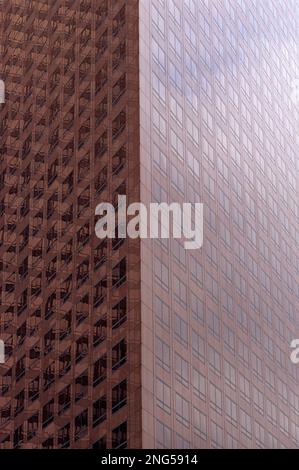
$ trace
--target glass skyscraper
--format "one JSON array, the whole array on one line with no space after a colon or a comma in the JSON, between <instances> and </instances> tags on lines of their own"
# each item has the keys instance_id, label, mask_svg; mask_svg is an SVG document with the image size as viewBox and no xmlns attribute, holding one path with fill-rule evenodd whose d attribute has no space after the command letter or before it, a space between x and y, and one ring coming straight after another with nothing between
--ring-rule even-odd
<instances>
[{"instance_id":1,"label":"glass skyscraper","mask_svg":"<svg viewBox=\"0 0 299 470\"><path fill-rule=\"evenodd\" d=\"M298 243L298 103L294 86L298 77L298 3L290 0L0 0L0 77L6 84L6 102L0 105L0 234L1 284L0 337L6 344L6 362L0 366L0 448L296 448L299 444L299 368L290 361L290 341L299 336ZM202 202L204 206L204 241L202 249L185 251L182 239L128 239L99 240L95 234L95 206L109 200L117 210L117 196L126 194L128 202Z\"/></svg>"}]
</instances>

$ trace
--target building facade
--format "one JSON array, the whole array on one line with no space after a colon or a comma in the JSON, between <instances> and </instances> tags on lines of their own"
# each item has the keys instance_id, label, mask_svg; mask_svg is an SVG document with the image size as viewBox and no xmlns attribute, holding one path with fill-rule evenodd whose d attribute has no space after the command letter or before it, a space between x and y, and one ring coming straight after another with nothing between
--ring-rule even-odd
<instances>
[{"instance_id":1,"label":"building facade","mask_svg":"<svg viewBox=\"0 0 299 470\"><path fill-rule=\"evenodd\" d=\"M99 240L95 235L95 207L101 201L111 201L116 207L118 193L125 194L134 201L139 199L139 165L138 108L138 3L119 1L9 1L1 2L1 76L6 84L6 103L1 110L1 246L2 274L1 337L6 344L7 360L1 371L1 447L58 448L141 446L140 373L140 266L138 242L130 240Z\"/></svg>"},{"instance_id":2,"label":"building facade","mask_svg":"<svg viewBox=\"0 0 299 470\"><path fill-rule=\"evenodd\" d=\"M292 82L298 75L298 5L288 1L197 1L140 1L141 200L204 202L204 242L202 250L186 252L177 240L158 240L151 243L143 242L141 249L142 341L144 445L168 448L298 447L298 369L290 360L290 342L298 333L298 139L298 105L292 99Z\"/></svg>"},{"instance_id":3,"label":"building facade","mask_svg":"<svg viewBox=\"0 0 299 470\"><path fill-rule=\"evenodd\" d=\"M1 52L0 77L6 84L6 103L0 107L1 131L0 200L1 258L1 336L6 346L6 363L0 367L0 448L258 448L290 448L299 446L298 367L290 361L290 343L299 333L298 298L298 106L291 86L298 76L298 6L294 0L100 0L1 0ZM204 244L201 250L186 251L181 240L98 240L95 235L95 208L100 201L110 201L117 207L117 194L126 194L129 202L202 202L204 206Z\"/></svg>"}]
</instances>

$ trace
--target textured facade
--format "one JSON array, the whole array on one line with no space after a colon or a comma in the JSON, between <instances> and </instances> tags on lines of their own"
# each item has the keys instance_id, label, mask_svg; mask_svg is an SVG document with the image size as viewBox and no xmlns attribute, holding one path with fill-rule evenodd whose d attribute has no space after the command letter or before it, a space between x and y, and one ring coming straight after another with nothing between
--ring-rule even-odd
<instances>
[{"instance_id":1,"label":"textured facade","mask_svg":"<svg viewBox=\"0 0 299 470\"><path fill-rule=\"evenodd\" d=\"M140 412L137 405L140 401L140 292L138 243L130 240L101 241L95 237L95 206L102 201L110 201L117 205L117 194L128 194L128 199L139 200L139 189L135 182L139 179L138 96L138 3L134 1L22 1L9 0L1 2L1 77L6 83L6 104L1 110L1 328L1 337L5 342L8 357L5 366L1 367L1 416L0 433L1 447L43 448L110 447L141 447Z\"/></svg>"},{"instance_id":2,"label":"textured facade","mask_svg":"<svg viewBox=\"0 0 299 470\"><path fill-rule=\"evenodd\" d=\"M298 6L294 0L52 0L0 0L0 78L6 82L6 103L0 106L0 244L1 276L0 337L6 344L6 363L0 366L0 448L257 448L290 448L299 446L299 369L290 360L290 341L299 334L298 297L298 108L292 97L292 83L298 76ZM98 240L95 235L95 208L100 201L110 201L117 207L117 194L126 194L129 202L203 202L205 209L204 243L202 250L186 251L178 240Z\"/></svg>"}]
</instances>

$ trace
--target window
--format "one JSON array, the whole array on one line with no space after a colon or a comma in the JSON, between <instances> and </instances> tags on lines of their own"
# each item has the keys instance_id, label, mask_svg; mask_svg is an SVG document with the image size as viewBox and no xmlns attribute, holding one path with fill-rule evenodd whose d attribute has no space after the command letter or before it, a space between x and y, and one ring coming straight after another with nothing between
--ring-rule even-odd
<instances>
[{"instance_id":1,"label":"window","mask_svg":"<svg viewBox=\"0 0 299 470\"><path fill-rule=\"evenodd\" d=\"M170 414L171 410L171 390L169 386L166 383L159 379L156 379L156 395L157 405L163 410L167 413Z\"/></svg>"},{"instance_id":2,"label":"window","mask_svg":"<svg viewBox=\"0 0 299 470\"><path fill-rule=\"evenodd\" d=\"M114 37L115 36L118 35L120 31L125 24L126 18L126 10L124 5L118 13L117 13L113 19L112 33Z\"/></svg>"},{"instance_id":3,"label":"window","mask_svg":"<svg viewBox=\"0 0 299 470\"><path fill-rule=\"evenodd\" d=\"M193 176L194 177L198 179L200 178L200 166L198 160L193 156L189 150L187 150L187 158L188 168L190 172Z\"/></svg>"},{"instance_id":4,"label":"window","mask_svg":"<svg viewBox=\"0 0 299 470\"><path fill-rule=\"evenodd\" d=\"M192 350L193 354L203 362L205 362L206 352L206 346L204 338L199 335L196 331L192 330Z\"/></svg>"},{"instance_id":5,"label":"window","mask_svg":"<svg viewBox=\"0 0 299 470\"><path fill-rule=\"evenodd\" d=\"M240 373L239 380L240 387L240 391L241 397L249 403L250 401L250 383L248 379Z\"/></svg>"},{"instance_id":6,"label":"window","mask_svg":"<svg viewBox=\"0 0 299 470\"><path fill-rule=\"evenodd\" d=\"M203 400L206 400L206 380L205 376L200 373L199 371L194 368L193 369L193 387L195 395L196 395Z\"/></svg>"},{"instance_id":7,"label":"window","mask_svg":"<svg viewBox=\"0 0 299 470\"><path fill-rule=\"evenodd\" d=\"M216 92L215 102L216 104L216 108L217 112L224 122L226 122L227 115L226 110L226 106L224 102Z\"/></svg>"},{"instance_id":8,"label":"window","mask_svg":"<svg viewBox=\"0 0 299 470\"><path fill-rule=\"evenodd\" d=\"M170 108L171 114L175 122L181 126L183 125L183 109L179 103L174 96L170 95Z\"/></svg>"},{"instance_id":9,"label":"window","mask_svg":"<svg viewBox=\"0 0 299 470\"><path fill-rule=\"evenodd\" d=\"M107 358L106 354L99 359L94 363L93 370L93 386L97 385L101 382L106 379L107 373Z\"/></svg>"},{"instance_id":10,"label":"window","mask_svg":"<svg viewBox=\"0 0 299 470\"><path fill-rule=\"evenodd\" d=\"M233 278L233 273L232 275L233 269L232 265L223 255L221 258L221 270L224 275L225 276L227 281L232 282Z\"/></svg>"},{"instance_id":11,"label":"window","mask_svg":"<svg viewBox=\"0 0 299 470\"><path fill-rule=\"evenodd\" d=\"M24 429L23 425L22 425L15 429L15 430L13 434L13 447L16 448L20 447L24 440L25 435L24 433Z\"/></svg>"},{"instance_id":12,"label":"window","mask_svg":"<svg viewBox=\"0 0 299 470\"><path fill-rule=\"evenodd\" d=\"M76 342L76 363L80 362L87 354L88 352L88 335L86 334L87 335L82 335Z\"/></svg>"},{"instance_id":13,"label":"window","mask_svg":"<svg viewBox=\"0 0 299 470\"><path fill-rule=\"evenodd\" d=\"M235 402L228 397L226 395L225 400L226 419L234 426L237 426L237 406Z\"/></svg>"},{"instance_id":14,"label":"window","mask_svg":"<svg viewBox=\"0 0 299 470\"><path fill-rule=\"evenodd\" d=\"M54 419L54 399L52 399L45 405L44 405L42 413L42 427L44 428L50 424Z\"/></svg>"},{"instance_id":15,"label":"window","mask_svg":"<svg viewBox=\"0 0 299 470\"><path fill-rule=\"evenodd\" d=\"M184 160L184 144L183 142L175 131L171 128L170 131L170 138L171 148L177 158L182 161Z\"/></svg>"},{"instance_id":16,"label":"window","mask_svg":"<svg viewBox=\"0 0 299 470\"><path fill-rule=\"evenodd\" d=\"M207 419L206 415L196 408L194 408L193 411L193 423L195 431L195 433L198 433L201 438L205 440L207 439Z\"/></svg>"},{"instance_id":17,"label":"window","mask_svg":"<svg viewBox=\"0 0 299 470\"><path fill-rule=\"evenodd\" d=\"M164 328L169 329L170 325L170 313L169 306L158 297L154 297L154 308L156 316L156 317L159 322Z\"/></svg>"},{"instance_id":18,"label":"window","mask_svg":"<svg viewBox=\"0 0 299 470\"><path fill-rule=\"evenodd\" d=\"M195 18L196 14L196 5L195 0L184 0L184 4L186 8L187 8L194 18Z\"/></svg>"},{"instance_id":19,"label":"window","mask_svg":"<svg viewBox=\"0 0 299 470\"><path fill-rule=\"evenodd\" d=\"M124 110L120 112L120 113L114 120L112 124L112 136L113 140L117 140L116 139L124 130L126 126L126 111Z\"/></svg>"},{"instance_id":20,"label":"window","mask_svg":"<svg viewBox=\"0 0 299 470\"><path fill-rule=\"evenodd\" d=\"M166 90L165 86L155 73L153 73L152 81L153 89L158 99L164 104L166 103Z\"/></svg>"},{"instance_id":21,"label":"window","mask_svg":"<svg viewBox=\"0 0 299 470\"><path fill-rule=\"evenodd\" d=\"M252 429L251 418L244 410L240 409L240 413L241 431L249 438L251 438L252 433Z\"/></svg>"},{"instance_id":22,"label":"window","mask_svg":"<svg viewBox=\"0 0 299 470\"><path fill-rule=\"evenodd\" d=\"M197 63L193 60L189 53L186 50L185 55L186 66L187 70L192 78L197 82L198 78L198 67Z\"/></svg>"},{"instance_id":23,"label":"window","mask_svg":"<svg viewBox=\"0 0 299 470\"><path fill-rule=\"evenodd\" d=\"M177 338L186 348L188 345L188 324L179 315L175 314L175 329L174 327L176 339Z\"/></svg>"},{"instance_id":24,"label":"window","mask_svg":"<svg viewBox=\"0 0 299 470\"><path fill-rule=\"evenodd\" d=\"M172 442L171 435L171 429L169 428L164 424L159 421L156 421L156 445L159 450L161 448L166 449L170 449L171 447L171 440Z\"/></svg>"},{"instance_id":25,"label":"window","mask_svg":"<svg viewBox=\"0 0 299 470\"><path fill-rule=\"evenodd\" d=\"M121 367L126 361L127 357L127 347L126 340L124 339L117 344L112 348L112 370L114 371Z\"/></svg>"},{"instance_id":26,"label":"window","mask_svg":"<svg viewBox=\"0 0 299 470\"><path fill-rule=\"evenodd\" d=\"M211 406L217 413L221 414L222 412L222 394L221 390L216 387L213 383L211 383L209 384L210 392L210 402Z\"/></svg>"},{"instance_id":27,"label":"window","mask_svg":"<svg viewBox=\"0 0 299 470\"><path fill-rule=\"evenodd\" d=\"M152 51L153 57L156 63L164 70L165 70L166 66L166 57L165 52L161 46L160 46L154 38L152 41Z\"/></svg>"},{"instance_id":28,"label":"window","mask_svg":"<svg viewBox=\"0 0 299 470\"><path fill-rule=\"evenodd\" d=\"M195 32L191 26L188 21L185 20L185 22L184 27L186 36L192 47L196 50L197 46L197 37Z\"/></svg>"},{"instance_id":29,"label":"window","mask_svg":"<svg viewBox=\"0 0 299 470\"><path fill-rule=\"evenodd\" d=\"M112 274L112 286L115 287L120 287L126 280L126 258L123 258L117 265L113 267Z\"/></svg>"},{"instance_id":30,"label":"window","mask_svg":"<svg viewBox=\"0 0 299 470\"><path fill-rule=\"evenodd\" d=\"M181 13L179 8L178 8L173 0L169 0L169 10L170 14L176 23L180 26L181 24Z\"/></svg>"},{"instance_id":31,"label":"window","mask_svg":"<svg viewBox=\"0 0 299 470\"><path fill-rule=\"evenodd\" d=\"M185 181L183 175L175 165L171 164L171 179L172 185L177 191L183 195L185 192ZM178 240L173 239L173 247L175 247L175 243L179 244ZM182 252L185 253L185 251Z\"/></svg>"},{"instance_id":32,"label":"window","mask_svg":"<svg viewBox=\"0 0 299 470\"><path fill-rule=\"evenodd\" d=\"M39 376L38 376L30 382L28 386L28 394L29 400L33 401L37 399L39 396Z\"/></svg>"},{"instance_id":33,"label":"window","mask_svg":"<svg viewBox=\"0 0 299 470\"><path fill-rule=\"evenodd\" d=\"M156 361L158 365L168 372L170 372L170 347L163 341L158 337L156 337L156 345L155 343L156 349Z\"/></svg>"},{"instance_id":34,"label":"window","mask_svg":"<svg viewBox=\"0 0 299 470\"><path fill-rule=\"evenodd\" d=\"M101 318L94 324L93 329L93 346L95 347L101 343L106 339L107 327L107 316L105 315Z\"/></svg>"},{"instance_id":35,"label":"window","mask_svg":"<svg viewBox=\"0 0 299 470\"><path fill-rule=\"evenodd\" d=\"M180 449L190 449L190 442L182 437L179 433L176 433L175 438L175 448Z\"/></svg>"},{"instance_id":36,"label":"window","mask_svg":"<svg viewBox=\"0 0 299 470\"><path fill-rule=\"evenodd\" d=\"M113 87L112 94L112 105L116 105L126 90L126 74L123 74ZM98 125L100 121L101 120L105 117L107 116L107 98L104 102L104 105L104 109L98 109L98 118L96 121L96 125ZM103 102L101 102L102 107L103 106L102 104ZM97 108L96 111L97 113Z\"/></svg>"},{"instance_id":37,"label":"window","mask_svg":"<svg viewBox=\"0 0 299 470\"><path fill-rule=\"evenodd\" d=\"M182 75L181 74L178 68L170 61L169 64L169 73L170 79L179 92L182 93L183 81Z\"/></svg>"},{"instance_id":38,"label":"window","mask_svg":"<svg viewBox=\"0 0 299 470\"><path fill-rule=\"evenodd\" d=\"M127 422L125 422L120 425L114 429L112 431L112 448L115 449L122 449L127 447Z\"/></svg>"},{"instance_id":39,"label":"window","mask_svg":"<svg viewBox=\"0 0 299 470\"><path fill-rule=\"evenodd\" d=\"M248 323L247 314L245 310L239 305L237 305L236 308L238 325L240 326L243 331L247 333L248 329Z\"/></svg>"},{"instance_id":40,"label":"window","mask_svg":"<svg viewBox=\"0 0 299 470\"><path fill-rule=\"evenodd\" d=\"M182 397L182 396L177 393L175 395L175 403L176 419L182 424L187 427L189 427L190 421L190 406L189 402Z\"/></svg>"},{"instance_id":41,"label":"window","mask_svg":"<svg viewBox=\"0 0 299 470\"><path fill-rule=\"evenodd\" d=\"M65 426L58 430L58 447L61 448L65 448L69 447L70 443L70 423L69 423L65 425Z\"/></svg>"},{"instance_id":42,"label":"window","mask_svg":"<svg viewBox=\"0 0 299 470\"><path fill-rule=\"evenodd\" d=\"M193 112L197 115L198 113L198 97L197 95L192 88L187 82L186 84L186 88L185 93L186 91L186 97L188 102L191 107Z\"/></svg>"},{"instance_id":43,"label":"window","mask_svg":"<svg viewBox=\"0 0 299 470\"><path fill-rule=\"evenodd\" d=\"M156 280L158 280L162 288L168 291L169 285L169 271L167 266L162 263L159 259L155 258L154 263L154 273Z\"/></svg>"},{"instance_id":44,"label":"window","mask_svg":"<svg viewBox=\"0 0 299 470\"><path fill-rule=\"evenodd\" d=\"M153 111L152 120L154 128L157 133L161 138L162 140L166 141L166 129L167 129L165 120L159 112L154 108Z\"/></svg>"},{"instance_id":45,"label":"window","mask_svg":"<svg viewBox=\"0 0 299 470\"><path fill-rule=\"evenodd\" d=\"M208 348L209 365L211 369L212 369L214 373L220 376L221 374L221 359L220 355L217 351L216 349L209 345Z\"/></svg>"},{"instance_id":46,"label":"window","mask_svg":"<svg viewBox=\"0 0 299 470\"><path fill-rule=\"evenodd\" d=\"M112 160L112 171L113 175L118 175L125 166L127 157L127 150L125 145L124 145L113 155Z\"/></svg>"},{"instance_id":47,"label":"window","mask_svg":"<svg viewBox=\"0 0 299 470\"><path fill-rule=\"evenodd\" d=\"M45 449L54 449L54 439L55 438L51 437L42 442L42 448Z\"/></svg>"},{"instance_id":48,"label":"window","mask_svg":"<svg viewBox=\"0 0 299 470\"><path fill-rule=\"evenodd\" d=\"M75 419L75 441L79 440L87 431L88 427L88 409L85 409L83 412L78 415Z\"/></svg>"},{"instance_id":49,"label":"window","mask_svg":"<svg viewBox=\"0 0 299 470\"><path fill-rule=\"evenodd\" d=\"M127 318L127 299L125 298L118 302L112 309L112 329L114 329L118 328L121 324L125 322Z\"/></svg>"},{"instance_id":50,"label":"window","mask_svg":"<svg viewBox=\"0 0 299 470\"><path fill-rule=\"evenodd\" d=\"M277 406L271 400L267 399L266 400L266 413L268 421L275 426L277 425Z\"/></svg>"},{"instance_id":51,"label":"window","mask_svg":"<svg viewBox=\"0 0 299 470\"><path fill-rule=\"evenodd\" d=\"M25 391L24 389L16 395L14 401L15 399L15 410L14 415L15 417L24 410L25 400Z\"/></svg>"},{"instance_id":52,"label":"window","mask_svg":"<svg viewBox=\"0 0 299 470\"><path fill-rule=\"evenodd\" d=\"M160 34L164 37L165 29L165 20L156 8L154 5L152 8L152 19L153 23L156 27Z\"/></svg>"},{"instance_id":53,"label":"window","mask_svg":"<svg viewBox=\"0 0 299 470\"><path fill-rule=\"evenodd\" d=\"M229 213L230 215L230 203L229 199L225 193L220 189L219 190L219 204L220 206L228 217Z\"/></svg>"},{"instance_id":54,"label":"window","mask_svg":"<svg viewBox=\"0 0 299 470\"><path fill-rule=\"evenodd\" d=\"M203 279L203 269L201 264L195 257L191 256L190 257L190 272L191 276L197 284L202 287Z\"/></svg>"},{"instance_id":55,"label":"window","mask_svg":"<svg viewBox=\"0 0 299 470\"><path fill-rule=\"evenodd\" d=\"M227 448L230 449L238 449L238 442L236 438L230 434L228 432L227 439Z\"/></svg>"},{"instance_id":56,"label":"window","mask_svg":"<svg viewBox=\"0 0 299 470\"><path fill-rule=\"evenodd\" d=\"M59 359L59 377L63 377L70 369L71 365L71 349L70 347L68 348L60 354ZM48 373L46 378L44 375L44 379L47 384L47 381L51 379L51 377L48 377L49 373Z\"/></svg>"},{"instance_id":57,"label":"window","mask_svg":"<svg viewBox=\"0 0 299 470\"><path fill-rule=\"evenodd\" d=\"M253 404L256 410L262 415L264 414L264 397L262 392L257 388L253 385L252 387L253 395Z\"/></svg>"},{"instance_id":58,"label":"window","mask_svg":"<svg viewBox=\"0 0 299 470\"><path fill-rule=\"evenodd\" d=\"M61 414L70 407L71 403L71 386L69 385L66 387L59 393L58 398L58 414Z\"/></svg>"},{"instance_id":59,"label":"window","mask_svg":"<svg viewBox=\"0 0 299 470\"><path fill-rule=\"evenodd\" d=\"M174 275L173 278L173 285L174 297L177 302L184 308L188 307L187 306L187 292L186 285L178 278Z\"/></svg>"},{"instance_id":60,"label":"window","mask_svg":"<svg viewBox=\"0 0 299 470\"><path fill-rule=\"evenodd\" d=\"M258 447L263 448L265 448L265 429L257 422L255 422L255 434L256 440Z\"/></svg>"},{"instance_id":61,"label":"window","mask_svg":"<svg viewBox=\"0 0 299 470\"><path fill-rule=\"evenodd\" d=\"M114 387L112 389L112 413L116 412L121 408L126 405L127 401L127 380L123 380L123 381Z\"/></svg>"},{"instance_id":62,"label":"window","mask_svg":"<svg viewBox=\"0 0 299 470\"><path fill-rule=\"evenodd\" d=\"M101 123L107 116L108 102L107 95L100 103L96 105L95 112L95 126L98 127ZM119 90L120 86L118 89L114 88L118 85L117 83L113 89L113 104L118 100L122 93L122 89ZM118 97L116 94L117 92L119 95Z\"/></svg>"},{"instance_id":63,"label":"window","mask_svg":"<svg viewBox=\"0 0 299 470\"><path fill-rule=\"evenodd\" d=\"M236 388L236 370L234 366L228 362L229 361L224 360L224 371L225 381L234 391Z\"/></svg>"},{"instance_id":64,"label":"window","mask_svg":"<svg viewBox=\"0 0 299 470\"><path fill-rule=\"evenodd\" d=\"M207 317L208 319L208 329L210 333L214 336L219 339L220 337L220 320L218 314L215 313L209 309Z\"/></svg>"},{"instance_id":65,"label":"window","mask_svg":"<svg viewBox=\"0 0 299 470\"><path fill-rule=\"evenodd\" d=\"M88 391L88 371L87 369L80 374L80 375L75 378L75 400L76 404L78 402L87 395Z\"/></svg>"},{"instance_id":66,"label":"window","mask_svg":"<svg viewBox=\"0 0 299 470\"><path fill-rule=\"evenodd\" d=\"M93 450L94 449L101 450L105 450L107 447L107 441L106 436L104 436L101 438L92 445Z\"/></svg>"},{"instance_id":67,"label":"window","mask_svg":"<svg viewBox=\"0 0 299 470\"><path fill-rule=\"evenodd\" d=\"M175 353L175 371L176 379L184 385L184 386L189 387L189 363L184 359L179 354Z\"/></svg>"},{"instance_id":68,"label":"window","mask_svg":"<svg viewBox=\"0 0 299 470\"><path fill-rule=\"evenodd\" d=\"M235 352L235 335L234 331L225 324L223 325L224 343L226 348L230 350L234 355Z\"/></svg>"},{"instance_id":69,"label":"window","mask_svg":"<svg viewBox=\"0 0 299 470\"><path fill-rule=\"evenodd\" d=\"M204 325L205 317L204 309L204 305L202 301L194 294L191 291L191 310L192 314L196 321L202 325Z\"/></svg>"},{"instance_id":70,"label":"window","mask_svg":"<svg viewBox=\"0 0 299 470\"><path fill-rule=\"evenodd\" d=\"M252 351L251 354L251 360L253 373L258 379L263 380L262 367L262 362L260 358Z\"/></svg>"},{"instance_id":71,"label":"window","mask_svg":"<svg viewBox=\"0 0 299 470\"><path fill-rule=\"evenodd\" d=\"M222 448L223 446L223 429L213 421L211 421L211 427L210 425L211 435L212 447L217 448Z\"/></svg>"},{"instance_id":72,"label":"window","mask_svg":"<svg viewBox=\"0 0 299 470\"><path fill-rule=\"evenodd\" d=\"M213 118L211 114L203 104L202 107L202 116L203 122L207 129L212 135L213 132L214 125L213 122Z\"/></svg>"},{"instance_id":73,"label":"window","mask_svg":"<svg viewBox=\"0 0 299 470\"><path fill-rule=\"evenodd\" d=\"M206 286L209 294L211 295L215 302L218 302L219 293L218 290L218 284L216 280L208 273L207 272L206 279Z\"/></svg>"},{"instance_id":74,"label":"window","mask_svg":"<svg viewBox=\"0 0 299 470\"><path fill-rule=\"evenodd\" d=\"M191 119L187 116L186 124L187 128L187 132L191 140L196 147L199 147L199 141L200 143L199 136L199 129Z\"/></svg>"},{"instance_id":75,"label":"window","mask_svg":"<svg viewBox=\"0 0 299 470\"><path fill-rule=\"evenodd\" d=\"M205 137L203 137L202 140L202 149L203 155L206 160L210 165L212 167L214 167L214 149Z\"/></svg>"},{"instance_id":76,"label":"window","mask_svg":"<svg viewBox=\"0 0 299 470\"><path fill-rule=\"evenodd\" d=\"M162 173L167 174L167 159L165 155L160 149L157 145L154 145L153 150L153 154L154 162L155 164Z\"/></svg>"},{"instance_id":77,"label":"window","mask_svg":"<svg viewBox=\"0 0 299 470\"><path fill-rule=\"evenodd\" d=\"M238 351L239 357L240 359L247 368L249 367L249 350L245 343L242 342L242 340L238 339Z\"/></svg>"}]
</instances>

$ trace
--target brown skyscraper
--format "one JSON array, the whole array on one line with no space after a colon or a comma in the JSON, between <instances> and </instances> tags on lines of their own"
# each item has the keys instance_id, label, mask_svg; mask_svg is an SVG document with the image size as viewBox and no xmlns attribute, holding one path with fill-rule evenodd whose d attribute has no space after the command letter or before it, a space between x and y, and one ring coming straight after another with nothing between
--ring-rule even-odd
<instances>
[{"instance_id":1,"label":"brown skyscraper","mask_svg":"<svg viewBox=\"0 0 299 470\"><path fill-rule=\"evenodd\" d=\"M6 362L0 366L0 448L176 447L180 448L225 447L299 447L299 368L290 361L290 340L299 336L298 293L298 103L292 85L299 76L297 48L298 38L298 6L294 0L11 0L0 0L0 77L6 84L6 102L0 106L1 133L0 192L1 323L0 338L6 345ZM101 201L117 204L117 196L126 194L129 202L203 202L205 210L204 243L202 250L185 251L182 239L144 240L116 239L100 241L95 235L95 208Z\"/></svg>"}]
</instances>

